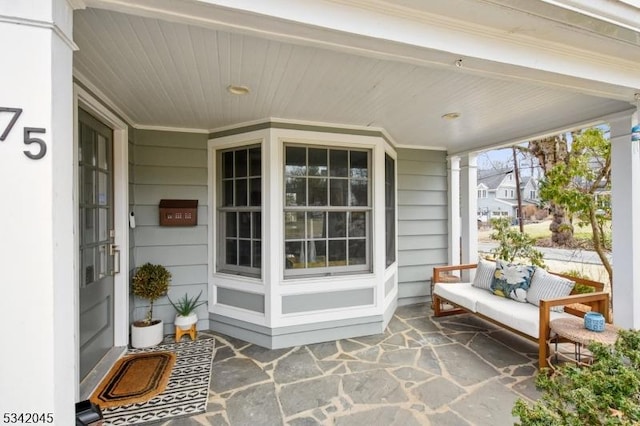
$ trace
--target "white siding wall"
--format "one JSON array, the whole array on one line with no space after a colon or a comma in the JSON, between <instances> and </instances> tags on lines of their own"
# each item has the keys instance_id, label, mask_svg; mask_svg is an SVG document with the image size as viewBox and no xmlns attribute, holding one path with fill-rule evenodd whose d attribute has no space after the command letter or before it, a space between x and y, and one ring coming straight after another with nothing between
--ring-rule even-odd
<instances>
[{"instance_id":1,"label":"white siding wall","mask_svg":"<svg viewBox=\"0 0 640 426\"><path fill-rule=\"evenodd\" d=\"M207 301L207 214L207 134L201 134L144 130L136 130L135 135L133 182L133 195L135 201L136 228L134 233L135 243L135 267L148 262L165 265L173 275L169 295L174 301L186 293L193 297L202 290L201 301ZM160 227L158 205L161 199L198 199L198 224L194 227ZM173 333L174 310L165 296L154 304L154 317L162 319L165 323L165 333ZM133 312L133 321L144 317L148 302L135 298ZM208 314L206 305L198 308L199 329L208 329Z\"/></svg>"},{"instance_id":2,"label":"white siding wall","mask_svg":"<svg viewBox=\"0 0 640 426\"><path fill-rule=\"evenodd\" d=\"M442 151L399 149L397 166L398 174L398 245L399 281L398 304L402 305L430 299L430 284L433 266L447 264L447 184L446 153Z\"/></svg>"}]
</instances>

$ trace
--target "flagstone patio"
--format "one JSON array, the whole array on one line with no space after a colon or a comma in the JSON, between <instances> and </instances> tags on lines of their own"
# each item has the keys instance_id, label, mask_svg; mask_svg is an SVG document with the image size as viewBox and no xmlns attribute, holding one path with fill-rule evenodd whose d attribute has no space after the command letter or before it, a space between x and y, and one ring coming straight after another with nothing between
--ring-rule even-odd
<instances>
[{"instance_id":1,"label":"flagstone patio","mask_svg":"<svg viewBox=\"0 0 640 426\"><path fill-rule=\"evenodd\" d=\"M519 397L535 399L539 396L534 384L537 361L537 345L469 315L433 319L429 305L421 304L398 308L385 333L377 335L276 350L270 350L226 336L212 334L216 339L216 351L213 368L207 413L162 423L167 426L198 425L289 425L295 426L320 425L512 425L516 419L510 414L514 403Z\"/></svg>"}]
</instances>

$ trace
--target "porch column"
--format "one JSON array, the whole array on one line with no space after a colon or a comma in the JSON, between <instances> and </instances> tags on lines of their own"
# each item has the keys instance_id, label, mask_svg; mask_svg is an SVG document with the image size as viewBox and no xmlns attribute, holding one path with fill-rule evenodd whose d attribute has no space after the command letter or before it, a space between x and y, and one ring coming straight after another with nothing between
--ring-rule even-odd
<instances>
[{"instance_id":1,"label":"porch column","mask_svg":"<svg viewBox=\"0 0 640 426\"><path fill-rule=\"evenodd\" d=\"M631 127L638 123L638 110L632 115L627 115L610 121L611 132L612 184L611 201L612 205L613 275L613 310L614 322L620 327L640 329L640 223L638 219L640 215L640 155L639 142L631 142Z\"/></svg>"},{"instance_id":2,"label":"porch column","mask_svg":"<svg viewBox=\"0 0 640 426\"><path fill-rule=\"evenodd\" d=\"M2 338L3 344L0 385L1 407L4 413L36 413L39 417L31 422L65 425L75 424L74 404L77 381L75 370L76 346L74 339L76 294L74 286L73 203L72 194L73 185L72 58L73 49L71 0L0 1L0 39L2 43L2 63L0 70L0 140L0 210L0 311L2 315Z\"/></svg>"},{"instance_id":3,"label":"porch column","mask_svg":"<svg viewBox=\"0 0 640 426\"><path fill-rule=\"evenodd\" d=\"M448 233L449 237L448 246L448 264L453 265L460 263L460 244L461 230L460 207L460 157L454 156L448 158L448 203L449 207L448 212Z\"/></svg>"},{"instance_id":4,"label":"porch column","mask_svg":"<svg viewBox=\"0 0 640 426\"><path fill-rule=\"evenodd\" d=\"M462 157L461 164L460 193L461 191L461 251L462 263L476 263L478 260L478 244L477 240L478 236L477 221L477 154L471 153Z\"/></svg>"}]
</instances>

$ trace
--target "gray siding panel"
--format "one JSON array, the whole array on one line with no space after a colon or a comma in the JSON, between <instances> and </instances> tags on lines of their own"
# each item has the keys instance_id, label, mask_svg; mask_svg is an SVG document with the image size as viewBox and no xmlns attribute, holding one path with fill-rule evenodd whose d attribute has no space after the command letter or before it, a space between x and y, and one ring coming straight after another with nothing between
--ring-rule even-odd
<instances>
[{"instance_id":1,"label":"gray siding panel","mask_svg":"<svg viewBox=\"0 0 640 426\"><path fill-rule=\"evenodd\" d=\"M217 290L217 302L222 304L236 307L256 312L263 313L265 312L264 303L264 295L249 293L231 289L218 287Z\"/></svg>"},{"instance_id":2,"label":"gray siding panel","mask_svg":"<svg viewBox=\"0 0 640 426\"><path fill-rule=\"evenodd\" d=\"M398 292L399 306L403 303L402 299L409 300L418 300L430 295L430 283L433 266L447 263L448 233L447 227L448 219L446 152L422 150L400 149L398 155Z\"/></svg>"},{"instance_id":3,"label":"gray siding panel","mask_svg":"<svg viewBox=\"0 0 640 426\"><path fill-rule=\"evenodd\" d=\"M369 305L373 304L373 289L358 289L356 290L338 291L332 292L285 296L282 299L282 313L286 314L347 307Z\"/></svg>"},{"instance_id":4,"label":"gray siding panel","mask_svg":"<svg viewBox=\"0 0 640 426\"><path fill-rule=\"evenodd\" d=\"M202 291L201 302L208 299L208 254L207 239L208 235L207 218L207 135L178 132L136 130L133 167L133 193L135 200L136 229L134 230L135 244L134 257L136 266L149 262L165 265L173 275L169 293L172 299L181 297L186 293L193 297ZM198 227L159 227L158 206L161 199L195 199L199 200L198 213ZM165 296L154 304L154 316L165 320L165 333L173 332L173 319L176 313ZM143 314L147 302L135 299L134 320ZM204 320L208 315L206 305L198 308L200 328L207 327L208 321Z\"/></svg>"}]
</instances>

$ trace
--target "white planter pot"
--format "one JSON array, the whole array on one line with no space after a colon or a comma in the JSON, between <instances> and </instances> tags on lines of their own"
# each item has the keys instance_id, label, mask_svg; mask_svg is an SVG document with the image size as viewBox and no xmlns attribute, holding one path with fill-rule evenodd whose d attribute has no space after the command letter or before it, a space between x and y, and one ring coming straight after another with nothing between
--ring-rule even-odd
<instances>
[{"instance_id":1,"label":"white planter pot","mask_svg":"<svg viewBox=\"0 0 640 426\"><path fill-rule=\"evenodd\" d=\"M176 315L174 323L176 327L178 327L183 330L188 330L193 324L197 323L198 318L196 313L194 312L193 312L187 316L177 315Z\"/></svg>"},{"instance_id":2,"label":"white planter pot","mask_svg":"<svg viewBox=\"0 0 640 426\"><path fill-rule=\"evenodd\" d=\"M155 346L162 342L164 335L163 333L164 329L162 320L153 320L159 322L149 326L137 326L136 323L132 324L131 329L131 343L133 348L145 348Z\"/></svg>"}]
</instances>

